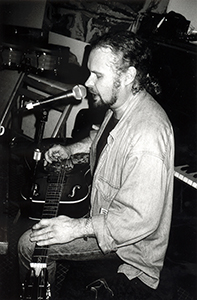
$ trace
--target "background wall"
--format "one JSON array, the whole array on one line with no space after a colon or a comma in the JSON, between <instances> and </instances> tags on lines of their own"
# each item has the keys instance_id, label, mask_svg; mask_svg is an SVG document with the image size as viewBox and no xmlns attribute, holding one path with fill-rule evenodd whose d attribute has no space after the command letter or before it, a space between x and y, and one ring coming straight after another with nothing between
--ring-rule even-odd
<instances>
[{"instance_id":1,"label":"background wall","mask_svg":"<svg viewBox=\"0 0 197 300\"><path fill-rule=\"evenodd\" d=\"M131 30L135 28L139 17L142 14L152 12L161 14L165 12L168 4L169 0L160 0L154 1L150 0L112 1L111 0L105 1L86 1L82 0L76 1L69 0L57 2L57 6L55 0L48 0L53 6L56 12L54 15L53 22L52 31L86 42L90 42L95 39L95 37L102 34L112 28L115 30L116 28L126 30Z\"/></svg>"}]
</instances>

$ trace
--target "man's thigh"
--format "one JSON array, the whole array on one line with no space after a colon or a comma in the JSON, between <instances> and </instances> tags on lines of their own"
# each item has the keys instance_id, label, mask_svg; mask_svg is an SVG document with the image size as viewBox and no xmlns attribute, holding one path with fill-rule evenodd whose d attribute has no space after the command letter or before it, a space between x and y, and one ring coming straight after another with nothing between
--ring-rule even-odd
<instances>
[{"instance_id":1,"label":"man's thigh","mask_svg":"<svg viewBox=\"0 0 197 300\"><path fill-rule=\"evenodd\" d=\"M86 239L83 238L77 239L71 242L64 244L53 245L49 247L49 250L48 255L50 260L63 260L61 259L70 260L93 260L109 258L115 256L115 252L114 252L107 254L103 254L103 253L99 247L96 238L92 237L90 237Z\"/></svg>"}]
</instances>

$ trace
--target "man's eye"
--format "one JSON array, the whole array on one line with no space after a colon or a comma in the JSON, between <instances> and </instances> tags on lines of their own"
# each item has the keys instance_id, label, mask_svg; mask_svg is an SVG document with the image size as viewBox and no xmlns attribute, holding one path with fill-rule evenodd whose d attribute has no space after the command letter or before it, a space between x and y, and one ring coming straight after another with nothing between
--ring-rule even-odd
<instances>
[{"instance_id":1,"label":"man's eye","mask_svg":"<svg viewBox=\"0 0 197 300\"><path fill-rule=\"evenodd\" d=\"M103 76L100 74L96 74L97 79L101 78Z\"/></svg>"}]
</instances>

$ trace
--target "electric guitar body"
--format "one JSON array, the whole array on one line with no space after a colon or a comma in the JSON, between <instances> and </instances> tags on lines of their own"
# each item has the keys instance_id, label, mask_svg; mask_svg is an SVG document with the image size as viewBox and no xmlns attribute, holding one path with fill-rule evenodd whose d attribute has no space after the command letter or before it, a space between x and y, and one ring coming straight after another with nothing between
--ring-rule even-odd
<instances>
[{"instance_id":1,"label":"electric guitar body","mask_svg":"<svg viewBox=\"0 0 197 300\"><path fill-rule=\"evenodd\" d=\"M89 169L89 165L75 165L73 169L69 171L65 171L63 179L61 185L61 193L59 201L59 205L57 215L66 215L70 217L77 218L84 216L88 212L89 208L89 193L90 187L87 183L89 176L90 178ZM44 206L48 198L52 199L57 196L57 193L59 193L60 184L57 182L58 178L58 168L60 163L56 163L56 164L52 165L50 171L47 170L39 171L33 184L28 182L23 188L21 194L23 199L27 202L29 218L37 220L41 219Z\"/></svg>"},{"instance_id":2,"label":"electric guitar body","mask_svg":"<svg viewBox=\"0 0 197 300\"><path fill-rule=\"evenodd\" d=\"M38 163L36 174L32 180L31 176L29 180L23 187L21 191L21 196L26 203L25 208L28 212L28 216L30 219L39 220L42 216L44 206L49 197L50 202L58 196L59 196L59 203L57 215L66 215L73 218L78 218L86 215L89 210L90 199L89 198L91 182L91 178L89 166L89 154L74 154L70 159L65 161L52 163L44 167L43 161ZM64 172L61 184L59 177L63 169ZM56 194L59 193L60 186L61 188L60 196Z\"/></svg>"}]
</instances>

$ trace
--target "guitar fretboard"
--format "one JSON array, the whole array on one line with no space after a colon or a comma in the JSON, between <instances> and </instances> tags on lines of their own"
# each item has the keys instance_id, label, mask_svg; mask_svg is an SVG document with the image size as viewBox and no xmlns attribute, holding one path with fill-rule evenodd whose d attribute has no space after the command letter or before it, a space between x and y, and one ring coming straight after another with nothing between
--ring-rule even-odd
<instances>
[{"instance_id":1,"label":"guitar fretboard","mask_svg":"<svg viewBox=\"0 0 197 300\"><path fill-rule=\"evenodd\" d=\"M43 209L42 218L52 218L57 216L58 212L59 205L65 180L65 175L66 171L64 165L65 164L62 164L57 177L56 175L57 182L54 183L52 182L48 184L46 195L45 197L45 201ZM47 263L48 255L48 246L40 246L36 245L34 249L34 252L32 258L32 263L41 264L45 264Z\"/></svg>"},{"instance_id":2,"label":"guitar fretboard","mask_svg":"<svg viewBox=\"0 0 197 300\"><path fill-rule=\"evenodd\" d=\"M47 193L45 199L44 207L43 209L42 218L52 218L56 216L57 216L59 205L63 188L63 183L50 183L48 184Z\"/></svg>"},{"instance_id":3,"label":"guitar fretboard","mask_svg":"<svg viewBox=\"0 0 197 300\"><path fill-rule=\"evenodd\" d=\"M41 264L45 264L47 263L48 251L48 246L40 246L36 245L34 249L33 257L32 258L32 262L35 263Z\"/></svg>"}]
</instances>

